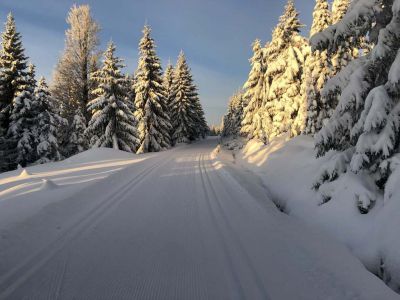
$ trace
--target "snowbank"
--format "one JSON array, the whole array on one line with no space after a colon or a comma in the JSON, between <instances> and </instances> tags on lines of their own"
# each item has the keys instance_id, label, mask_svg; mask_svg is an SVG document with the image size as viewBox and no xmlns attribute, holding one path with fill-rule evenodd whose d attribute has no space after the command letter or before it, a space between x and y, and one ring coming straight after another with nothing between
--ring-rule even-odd
<instances>
[{"instance_id":1,"label":"snowbank","mask_svg":"<svg viewBox=\"0 0 400 300\"><path fill-rule=\"evenodd\" d=\"M328 232L347 245L352 252L359 258L370 271L379 276L394 290L400 292L400 236L398 232L400 225L400 185L400 170L389 180L386 190L386 195L376 189L374 184L365 177L357 176L350 172L343 174L335 181L321 185L317 192L311 188L321 173L323 166L336 161L333 152L320 159L315 159L314 144L311 137L301 136L290 140L286 137L277 138L268 146L256 141L250 141L241 151L236 154L236 163L245 167L261 175L263 182L268 189L276 205L285 212L301 219L314 226L318 226ZM369 211L362 209L369 206Z\"/></svg>"},{"instance_id":2,"label":"snowbank","mask_svg":"<svg viewBox=\"0 0 400 300\"><path fill-rule=\"evenodd\" d=\"M6 226L25 220L50 204L71 198L81 190L101 180L105 180L117 172L132 164L145 160L151 156L151 154L141 155L140 156L125 152L106 148L99 148L86 151L62 161L33 166L24 169L20 169L0 174L0 201L1 205L0 216L0 230Z\"/></svg>"}]
</instances>

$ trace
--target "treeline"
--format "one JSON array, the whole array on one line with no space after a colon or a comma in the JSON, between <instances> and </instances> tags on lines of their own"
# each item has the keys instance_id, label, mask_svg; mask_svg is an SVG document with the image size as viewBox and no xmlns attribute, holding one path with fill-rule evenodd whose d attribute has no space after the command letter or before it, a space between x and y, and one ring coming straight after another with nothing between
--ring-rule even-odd
<instances>
[{"instance_id":1,"label":"treeline","mask_svg":"<svg viewBox=\"0 0 400 300\"><path fill-rule=\"evenodd\" d=\"M205 116L191 72L183 52L180 53L175 67L169 64L164 73L155 50L155 43L151 36L151 29L146 24L139 45L139 61L137 69L133 74L123 74L122 70L124 66L121 59L115 56L116 47L111 41L103 54L99 50L99 25L91 16L90 9L88 5L74 6L69 11L67 21L69 28L66 32L65 49L56 67L50 88L43 77L36 81L35 66L28 62L22 43L21 35L17 30L13 15L9 13L2 36L0 55L0 172L14 169L19 165L23 167L32 164L59 160L78 153L92 147L108 147L135 153L155 152L167 149L181 142L189 142L205 136L208 132Z\"/></svg>"},{"instance_id":2,"label":"treeline","mask_svg":"<svg viewBox=\"0 0 400 300\"><path fill-rule=\"evenodd\" d=\"M309 40L300 35L301 25L293 2L289 0L284 12L273 32L271 41L262 47L259 40L254 41L249 77L242 90L233 96L230 102L227 115L224 117L222 135L227 136L240 134L248 139L257 139L267 144L274 137L284 134L295 136L301 134L314 136L317 156L323 156L330 151L334 151L329 163L322 171L313 188L318 189L322 183L335 180L344 172L369 175L379 188L384 188L386 182L397 166L400 140L400 115L399 111L400 79L400 7L389 1L377 1L373 3L367 0L352 1L346 0L336 0L330 5L327 0L316 0Z\"/></svg>"}]
</instances>

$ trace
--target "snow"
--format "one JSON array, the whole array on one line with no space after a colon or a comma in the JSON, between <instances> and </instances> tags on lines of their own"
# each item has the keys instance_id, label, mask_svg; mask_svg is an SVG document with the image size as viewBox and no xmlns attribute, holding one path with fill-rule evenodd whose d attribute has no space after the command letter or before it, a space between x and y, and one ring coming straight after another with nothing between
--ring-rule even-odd
<instances>
[{"instance_id":1,"label":"snow","mask_svg":"<svg viewBox=\"0 0 400 300\"><path fill-rule=\"evenodd\" d=\"M251 141L240 151L235 156L234 165L242 167L259 176L267 189L270 197L278 207L286 213L305 222L311 226L325 231L337 240L345 244L355 256L359 258L370 271L378 275L393 289L398 291L400 287L400 243L398 236L400 204L398 198L400 191L398 184L400 177L400 169L396 168L389 180L384 194L378 190L371 177L353 173L346 170L349 158L346 152L328 152L325 157L315 159L315 153L313 139L306 136L301 136L290 140L286 135L272 141L268 147L257 141ZM319 181L317 177L326 172L324 176L339 177L335 180L321 185L317 191L311 188ZM228 150L222 150L219 157L223 158L229 157ZM330 174L329 164L332 170L339 170L340 174ZM398 155L392 164L398 166Z\"/></svg>"},{"instance_id":2,"label":"snow","mask_svg":"<svg viewBox=\"0 0 400 300\"><path fill-rule=\"evenodd\" d=\"M42 185L40 186L40 190L43 191L49 190L53 190L58 188L58 185L53 182L52 180L44 179L42 181Z\"/></svg>"},{"instance_id":3,"label":"snow","mask_svg":"<svg viewBox=\"0 0 400 300\"><path fill-rule=\"evenodd\" d=\"M189 145L182 145L165 152L136 155L111 149L92 149L61 162L44 164L27 168L31 176L19 177L20 170L0 174L0 299L137 299L372 299L396 299L400 298L377 278L366 270L347 248L334 240L320 228L279 212L267 196L267 192L259 177L234 164L211 157L227 155L226 151L214 151L219 139L209 139ZM283 143L274 143L274 149L250 145L244 149L249 155L249 159L268 153L267 164L277 173L270 181L275 184L284 177L285 171L274 169L273 157L277 158L276 149L293 154L294 148L300 151L297 157L307 157L309 140L295 139L301 142L286 151ZM285 159L296 168L308 162ZM287 183L280 188L282 195L291 195ZM295 187L303 179L293 173L292 183ZM391 239L386 234L381 244L390 245ZM55 189L43 188L52 182L57 185ZM385 263L390 263L397 257L391 256ZM389 205L396 206L398 201L389 201ZM305 185L298 195L306 193ZM303 176L309 175L307 166Z\"/></svg>"},{"instance_id":4,"label":"snow","mask_svg":"<svg viewBox=\"0 0 400 300\"><path fill-rule=\"evenodd\" d=\"M29 177L31 175L26 169L22 169L21 173L20 173L19 177L26 178L24 177Z\"/></svg>"}]
</instances>

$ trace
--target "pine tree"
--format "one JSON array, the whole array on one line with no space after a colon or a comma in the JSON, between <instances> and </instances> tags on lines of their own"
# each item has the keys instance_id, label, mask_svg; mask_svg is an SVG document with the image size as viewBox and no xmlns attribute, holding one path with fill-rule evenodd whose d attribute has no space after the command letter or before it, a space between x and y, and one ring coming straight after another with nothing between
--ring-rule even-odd
<instances>
[{"instance_id":1,"label":"pine tree","mask_svg":"<svg viewBox=\"0 0 400 300\"><path fill-rule=\"evenodd\" d=\"M86 108L87 104L90 100L91 87L90 76L90 72L97 68L97 59L98 55L97 51L99 26L91 16L90 7L87 5L74 5L70 10L67 17L67 24L70 26L66 32L65 49L57 65L54 76L52 89L52 93L55 98L62 103L62 114L71 124L78 108L81 114L85 116L87 123L91 117Z\"/></svg>"},{"instance_id":2,"label":"pine tree","mask_svg":"<svg viewBox=\"0 0 400 300\"><path fill-rule=\"evenodd\" d=\"M129 152L135 152L139 141L137 136L136 123L133 113L129 107L126 96L126 77L121 72L121 60L114 55L116 48L111 41L104 55L103 67L98 71L92 75L92 79L96 81L98 87L93 93L97 96L88 105L88 109L92 116L85 134L91 137L91 147L107 147L122 150Z\"/></svg>"},{"instance_id":3,"label":"pine tree","mask_svg":"<svg viewBox=\"0 0 400 300\"><path fill-rule=\"evenodd\" d=\"M303 25L299 22L298 13L294 6L293 1L289 0L277 26L274 30L271 42L266 49L266 58L268 67L265 74L266 92L263 105L265 110L263 116L270 116L271 121L265 118L260 117L258 123L262 122L267 123L262 126L267 134L269 140L274 137L282 134L288 132L292 135L300 134L304 128L305 120L306 103L301 93L302 91L303 68L305 60L308 54L308 48L306 39L299 34L300 30Z\"/></svg>"},{"instance_id":4,"label":"pine tree","mask_svg":"<svg viewBox=\"0 0 400 300\"><path fill-rule=\"evenodd\" d=\"M15 152L10 155L16 156L14 166L18 164L24 167L29 164L34 162L37 158L36 153L36 140L38 132L38 129L35 125L35 119L37 115L34 103L35 99L34 94L34 89L36 85L34 67L30 67L24 81L27 85L24 85L25 90L19 92L12 102L10 117L10 124L8 129L6 138Z\"/></svg>"},{"instance_id":5,"label":"pine tree","mask_svg":"<svg viewBox=\"0 0 400 300\"><path fill-rule=\"evenodd\" d=\"M243 120L242 122L241 133L249 139L256 138L266 142L266 138L265 134L261 134L261 131L257 131L254 126L255 122L254 119L256 114L263 104L264 90L264 84L267 82L264 80L264 76L266 69L264 55L260 40L256 40L253 44L253 56L250 60L252 68L249 74L248 79L243 88L244 90L243 100L244 104Z\"/></svg>"},{"instance_id":6,"label":"pine tree","mask_svg":"<svg viewBox=\"0 0 400 300\"><path fill-rule=\"evenodd\" d=\"M59 144L60 134L61 128L67 126L67 120L59 116L54 110L54 100L51 96L49 89L44 77L41 77L35 90L33 105L36 114L35 121L35 125L37 133L35 144L36 145L37 163L46 163L52 161L56 161L61 159Z\"/></svg>"},{"instance_id":7,"label":"pine tree","mask_svg":"<svg viewBox=\"0 0 400 300\"><path fill-rule=\"evenodd\" d=\"M231 97L229 102L227 114L223 117L223 123L221 135L225 137L231 136L235 137L239 136L240 132L241 124L243 117L243 105L244 107L243 98L243 91L238 91Z\"/></svg>"},{"instance_id":8,"label":"pine tree","mask_svg":"<svg viewBox=\"0 0 400 300\"><path fill-rule=\"evenodd\" d=\"M170 120L168 114L168 109L165 97L165 93L162 82L162 70L160 61L156 54L154 41L150 35L151 31L150 27L146 25L143 31L143 35L139 45L140 55L138 67L136 72L135 93L135 117L138 122L139 140L139 144L138 153L151 152L155 152L169 148L171 144L169 135L171 128Z\"/></svg>"},{"instance_id":9,"label":"pine tree","mask_svg":"<svg viewBox=\"0 0 400 300\"><path fill-rule=\"evenodd\" d=\"M322 51L317 50L311 53L307 58L305 64L305 77L303 83L303 95L305 96L307 103L307 118L306 122L305 133L313 135L320 130L325 119L326 119L331 115L334 108L330 102L321 97L321 90L332 73L330 58L326 50ZM316 0L316 3L313 14L313 22L310 33L311 36L324 30L331 25L331 14L329 10L329 5L327 0Z\"/></svg>"},{"instance_id":10,"label":"pine tree","mask_svg":"<svg viewBox=\"0 0 400 300\"><path fill-rule=\"evenodd\" d=\"M328 93L333 90L339 90L340 96L339 103L329 121L316 136L316 147L320 157L332 149L336 150L340 156L340 165L350 165L350 169L356 173L361 172L365 173L369 172L379 186L383 187L395 164L392 164L392 156L399 152L400 134L400 123L398 98L400 94L400 74L399 70L400 60L400 45L399 41L400 31L400 7L394 4L378 2L372 3L361 0L353 4L344 18L338 23L312 38L313 48L334 50L351 38L358 38L368 34L376 45L368 55L355 59L333 78L328 81L324 89ZM332 180L338 177L347 168L335 168L328 173L322 174L320 181L316 186L327 180Z\"/></svg>"}]
</instances>

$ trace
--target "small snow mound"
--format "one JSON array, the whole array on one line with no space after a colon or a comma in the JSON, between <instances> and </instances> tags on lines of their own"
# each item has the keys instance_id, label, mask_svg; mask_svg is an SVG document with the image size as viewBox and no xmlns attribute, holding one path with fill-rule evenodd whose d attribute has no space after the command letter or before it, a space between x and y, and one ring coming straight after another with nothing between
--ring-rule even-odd
<instances>
[{"instance_id":1,"label":"small snow mound","mask_svg":"<svg viewBox=\"0 0 400 300\"><path fill-rule=\"evenodd\" d=\"M45 179L42 180L42 186L41 184L40 190L52 190L58 188L58 185L51 180Z\"/></svg>"},{"instance_id":2,"label":"small snow mound","mask_svg":"<svg viewBox=\"0 0 400 300\"><path fill-rule=\"evenodd\" d=\"M22 169L21 173L20 173L19 177L29 177L31 175L26 169Z\"/></svg>"}]
</instances>

